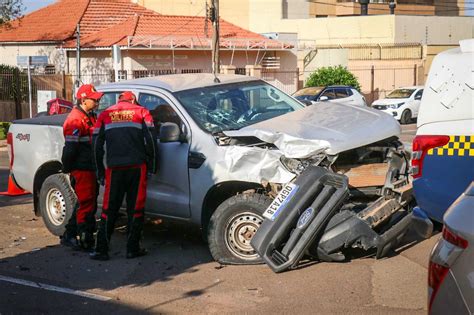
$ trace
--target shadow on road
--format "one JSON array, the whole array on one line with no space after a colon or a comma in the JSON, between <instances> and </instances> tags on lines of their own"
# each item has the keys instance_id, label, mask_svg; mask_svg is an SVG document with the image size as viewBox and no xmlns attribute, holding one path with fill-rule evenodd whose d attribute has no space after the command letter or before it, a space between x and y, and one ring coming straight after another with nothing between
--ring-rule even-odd
<instances>
[{"instance_id":1,"label":"shadow on road","mask_svg":"<svg viewBox=\"0 0 474 315\"><path fill-rule=\"evenodd\" d=\"M143 245L150 251L149 255L136 259L125 259L125 251L126 237L125 220L121 219L111 241L111 260L104 262L90 260L86 252L75 251L58 245L50 245L0 260L0 273L5 274L14 274L41 279L48 283L52 280L58 283L66 283L73 284L74 288L83 290L92 289L112 290L122 286L143 287L150 285L155 282L166 282L178 275L196 272L199 265L213 261L206 246L202 240L199 231L191 229L187 226L174 224L163 224L157 225L147 222L144 233L145 237ZM195 292L189 296L201 293Z\"/></svg>"}]
</instances>

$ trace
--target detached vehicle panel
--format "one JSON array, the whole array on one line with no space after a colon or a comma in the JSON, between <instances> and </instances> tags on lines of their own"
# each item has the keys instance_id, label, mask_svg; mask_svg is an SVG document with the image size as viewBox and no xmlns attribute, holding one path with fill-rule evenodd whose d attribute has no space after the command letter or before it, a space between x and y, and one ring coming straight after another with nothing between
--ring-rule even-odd
<instances>
[{"instance_id":1,"label":"detached vehicle panel","mask_svg":"<svg viewBox=\"0 0 474 315\"><path fill-rule=\"evenodd\" d=\"M319 167L348 178L349 198L343 200L342 209L358 213L381 198L389 200L403 194L403 201L388 213L374 209L365 218L376 222L377 229L387 229L395 223L395 216L410 212L410 185L407 170L407 156L396 137L400 130L398 123L389 116L371 109L335 104L322 104L305 108L299 102L263 81L244 76L230 75L219 76L220 82L215 83L213 75L202 74L170 75L160 77L134 80L101 86L99 90L105 93L100 105L100 110L114 104L121 91L130 90L138 95L139 103L150 110L156 125L161 127L159 137L159 172L148 181L147 214L181 220L201 226L207 237L211 254L220 263L259 263L261 259L249 242L264 220L263 213L286 184L296 180L308 167ZM66 116L59 116L16 121L10 129L13 141L13 173L18 185L34 193L36 213L42 215L50 231L59 235L71 211L70 187L63 187L67 181L61 172L60 157L64 141L61 126ZM30 141L19 141L18 134L30 134ZM52 177L56 180L47 182L49 188L45 188L45 180Z\"/></svg>"}]
</instances>

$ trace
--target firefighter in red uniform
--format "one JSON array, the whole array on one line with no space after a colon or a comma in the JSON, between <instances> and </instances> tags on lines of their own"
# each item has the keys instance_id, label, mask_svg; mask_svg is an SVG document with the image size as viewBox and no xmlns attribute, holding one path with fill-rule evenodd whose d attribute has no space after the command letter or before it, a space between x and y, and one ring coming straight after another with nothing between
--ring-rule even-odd
<instances>
[{"instance_id":1,"label":"firefighter in red uniform","mask_svg":"<svg viewBox=\"0 0 474 315\"><path fill-rule=\"evenodd\" d=\"M63 173L70 173L71 184L77 196L78 203L75 208L72 215L67 224L65 233L61 238L61 244L66 246L88 250L93 249L94 241L93 234L95 230L95 213L97 209L97 204L98 184L97 184L95 163L93 159L92 144L92 131L96 121L95 115L93 111L98 105L98 103L103 94L96 91L93 85L87 84L82 86L78 89L76 97L78 101L78 105L73 108L63 125L63 131L65 139L65 144L62 154ZM79 244L77 241L77 236L79 236Z\"/></svg>"},{"instance_id":2,"label":"firefighter in red uniform","mask_svg":"<svg viewBox=\"0 0 474 315\"><path fill-rule=\"evenodd\" d=\"M128 217L127 258L133 258L145 255L147 251L139 246L144 222L144 211L146 196L147 174L156 172L157 139L152 117L147 109L139 105L134 94L128 91L121 94L118 103L108 108L99 115L94 131L93 141L98 180L103 184L105 178L105 190L101 218L98 229L95 252L91 254L91 258L97 260L109 260L108 252L110 239L114 229L114 224L125 195L126 195L127 211ZM104 153L104 143L106 147L106 169L103 163Z\"/></svg>"}]
</instances>

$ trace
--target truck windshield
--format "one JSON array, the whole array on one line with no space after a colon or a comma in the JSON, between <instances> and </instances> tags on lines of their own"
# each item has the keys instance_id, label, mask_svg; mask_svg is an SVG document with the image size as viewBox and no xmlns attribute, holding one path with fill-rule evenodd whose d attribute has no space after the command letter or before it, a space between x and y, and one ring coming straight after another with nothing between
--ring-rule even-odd
<instances>
[{"instance_id":1,"label":"truck windshield","mask_svg":"<svg viewBox=\"0 0 474 315\"><path fill-rule=\"evenodd\" d=\"M272 86L261 81L252 81L192 89L173 93L201 128L211 133L220 132L226 130L234 130L290 112L304 108L304 106L290 97Z\"/></svg>"},{"instance_id":2,"label":"truck windshield","mask_svg":"<svg viewBox=\"0 0 474 315\"><path fill-rule=\"evenodd\" d=\"M397 99L408 98L412 95L415 90L416 89L396 89L389 93L386 98Z\"/></svg>"}]
</instances>

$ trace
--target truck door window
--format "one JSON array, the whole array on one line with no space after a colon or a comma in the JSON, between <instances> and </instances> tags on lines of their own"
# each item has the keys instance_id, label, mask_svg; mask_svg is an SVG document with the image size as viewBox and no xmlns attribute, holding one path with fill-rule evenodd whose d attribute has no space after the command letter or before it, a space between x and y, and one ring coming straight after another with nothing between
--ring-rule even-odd
<instances>
[{"instance_id":1,"label":"truck door window","mask_svg":"<svg viewBox=\"0 0 474 315\"><path fill-rule=\"evenodd\" d=\"M103 96L100 100L98 110L96 111L100 112L113 105L117 104L119 95L123 92L121 91L116 91L112 92L105 92Z\"/></svg>"},{"instance_id":2,"label":"truck door window","mask_svg":"<svg viewBox=\"0 0 474 315\"><path fill-rule=\"evenodd\" d=\"M181 128L183 124L180 118L173 108L169 105L167 101L160 97L152 94L140 93L138 103L149 110L153 118L156 128L158 135L161 124L165 122L172 122L176 124Z\"/></svg>"}]
</instances>

